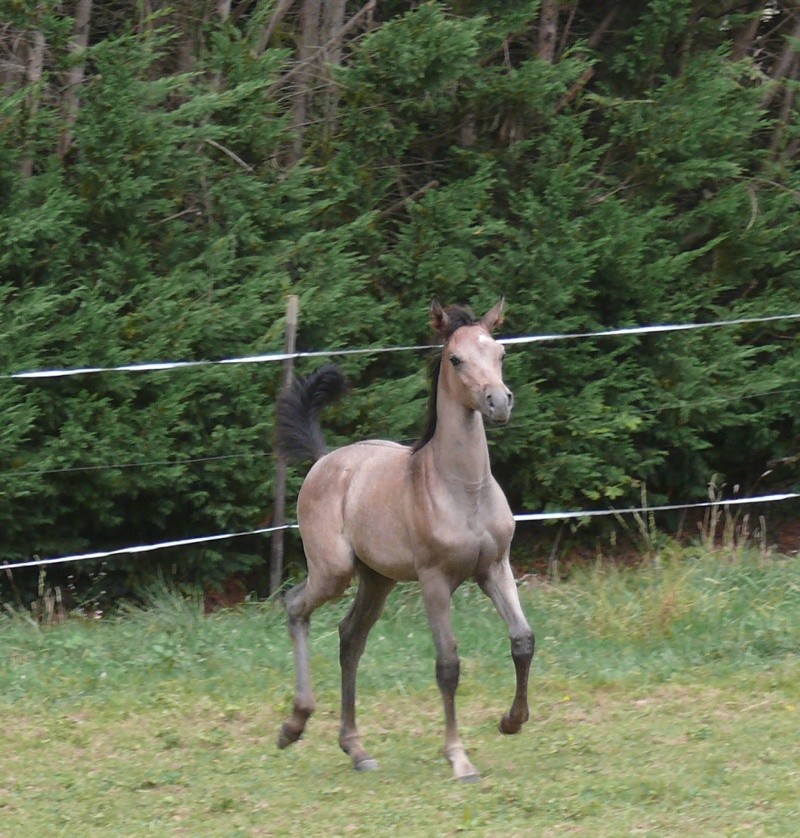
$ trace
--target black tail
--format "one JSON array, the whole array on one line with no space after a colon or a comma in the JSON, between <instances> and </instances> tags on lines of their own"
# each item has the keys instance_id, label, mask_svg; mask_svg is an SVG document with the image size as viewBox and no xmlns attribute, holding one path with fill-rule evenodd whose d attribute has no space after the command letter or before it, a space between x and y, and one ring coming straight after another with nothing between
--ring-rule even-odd
<instances>
[{"instance_id":1,"label":"black tail","mask_svg":"<svg viewBox=\"0 0 800 838\"><path fill-rule=\"evenodd\" d=\"M276 449L290 461L318 460L328 452L320 425L319 416L323 408L338 399L347 389L347 383L343 374L335 364L329 363L318 369L305 378L295 378L290 387L279 396L276 407Z\"/></svg>"}]
</instances>

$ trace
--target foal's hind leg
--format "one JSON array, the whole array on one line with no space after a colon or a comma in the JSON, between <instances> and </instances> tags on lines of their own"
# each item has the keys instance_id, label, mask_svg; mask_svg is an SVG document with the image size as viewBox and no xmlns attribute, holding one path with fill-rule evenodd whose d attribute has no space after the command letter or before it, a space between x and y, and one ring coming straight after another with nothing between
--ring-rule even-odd
<instances>
[{"instance_id":1,"label":"foal's hind leg","mask_svg":"<svg viewBox=\"0 0 800 838\"><path fill-rule=\"evenodd\" d=\"M321 604L342 594L352 578L353 564L350 558L349 567L346 562L341 565L338 572L314 573L310 566L309 578L286 593L285 604L288 616L287 625L293 645L296 674L296 684L293 711L288 721L283 724L279 733L277 744L282 749L297 741L303 734L308 719L316 706L310 678L308 656L308 638L311 613Z\"/></svg>"},{"instance_id":2,"label":"foal's hind leg","mask_svg":"<svg viewBox=\"0 0 800 838\"><path fill-rule=\"evenodd\" d=\"M529 672L534 653L534 636L521 608L518 592L507 555L503 560L492 565L486 575L478 580L480 586L493 602L500 615L508 625L511 644L511 652L516 674L516 686L515 695L509 712L500 721L500 731L506 734L516 734L529 717L528 688Z\"/></svg>"},{"instance_id":3,"label":"foal's hind leg","mask_svg":"<svg viewBox=\"0 0 800 838\"><path fill-rule=\"evenodd\" d=\"M362 564L359 566L360 584L351 609L339 625L341 677L341 711L340 746L350 757L356 770L373 770L377 768L377 761L371 758L363 747L357 728L355 714L356 678L359 661L364 650L369 632L381 614L387 597L395 583Z\"/></svg>"}]
</instances>

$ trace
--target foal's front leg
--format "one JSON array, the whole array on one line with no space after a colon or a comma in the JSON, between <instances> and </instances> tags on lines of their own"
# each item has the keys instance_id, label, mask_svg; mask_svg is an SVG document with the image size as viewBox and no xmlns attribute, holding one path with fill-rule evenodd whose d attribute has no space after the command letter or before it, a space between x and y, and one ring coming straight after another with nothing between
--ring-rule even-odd
<instances>
[{"instance_id":1,"label":"foal's front leg","mask_svg":"<svg viewBox=\"0 0 800 838\"><path fill-rule=\"evenodd\" d=\"M436 678L442 696L445 721L445 740L444 753L452 765L455 779L469 782L476 781L479 777L478 772L469 760L458 733L455 708L455 695L459 680L460 666L456 642L452 628L450 608L451 588L447 579L439 574L429 574L420 577L421 590L436 649Z\"/></svg>"},{"instance_id":2,"label":"foal's front leg","mask_svg":"<svg viewBox=\"0 0 800 838\"><path fill-rule=\"evenodd\" d=\"M492 601L500 615L508 625L511 644L511 652L516 674L516 687L514 699L509 712L500 721L500 731L506 734L513 734L518 732L529 717L528 694L528 679L535 646L534 635L521 608L518 592L509 561L508 554L502 560L492 565L486 575L478 579L479 585Z\"/></svg>"}]
</instances>

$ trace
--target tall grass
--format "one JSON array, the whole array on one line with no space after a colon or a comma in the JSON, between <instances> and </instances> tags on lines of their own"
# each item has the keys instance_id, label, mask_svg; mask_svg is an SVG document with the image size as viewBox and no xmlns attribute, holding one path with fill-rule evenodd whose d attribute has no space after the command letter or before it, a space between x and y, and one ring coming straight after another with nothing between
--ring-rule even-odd
<instances>
[{"instance_id":1,"label":"tall grass","mask_svg":"<svg viewBox=\"0 0 800 838\"><path fill-rule=\"evenodd\" d=\"M714 665L723 669L745 665L765 666L778 656L800 654L800 561L738 552L734 555L707 551L683 554L631 570L604 563L574 571L568 583L526 585L522 591L523 604L538 637L534 678L550 672L605 681L633 677L666 679L689 667ZM165 587L148 592L143 605L122 607L116 615L99 620L74 617L61 626L40 626L20 617L0 617L0 640L5 651L0 662L0 691L19 691L22 675L26 691L39 689L48 694L61 685L67 693L74 682L98 683L101 694L116 684L192 675L203 678L207 687L229 679L232 668L238 680L291 681L292 659L281 607L274 603L247 603L231 611L203 615L202 601L179 595ZM372 678L419 686L431 680L433 648L416 586L400 586L390 598L385 614L373 630L361 675L369 686ZM506 668L508 645L505 627L482 592L467 583L454 595L454 622L463 657ZM349 606L349 597L320 609L312 619L313 664L323 685L337 688L337 624Z\"/></svg>"}]
</instances>

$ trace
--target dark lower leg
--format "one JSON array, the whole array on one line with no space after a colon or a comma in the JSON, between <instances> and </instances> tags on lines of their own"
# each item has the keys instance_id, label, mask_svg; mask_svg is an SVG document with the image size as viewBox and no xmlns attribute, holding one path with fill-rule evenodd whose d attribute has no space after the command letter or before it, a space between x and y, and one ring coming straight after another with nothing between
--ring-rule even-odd
<instances>
[{"instance_id":1,"label":"dark lower leg","mask_svg":"<svg viewBox=\"0 0 800 838\"><path fill-rule=\"evenodd\" d=\"M500 731L507 734L517 733L529 718L528 695L528 684L530 668L534 653L534 636L521 608L518 590L507 558L492 566L486 576L478 580L481 587L490 598L501 616L508 625L511 642L511 654L515 669L516 681L515 695L509 712L500 720Z\"/></svg>"},{"instance_id":2,"label":"dark lower leg","mask_svg":"<svg viewBox=\"0 0 800 838\"><path fill-rule=\"evenodd\" d=\"M515 667L516 681L516 687L514 699L509 713L502 718L499 729L504 733L509 734L517 733L529 717L528 694L528 684L530 668L534 653L535 642L533 633L528 629L527 633L511 638L512 659Z\"/></svg>"}]
</instances>

